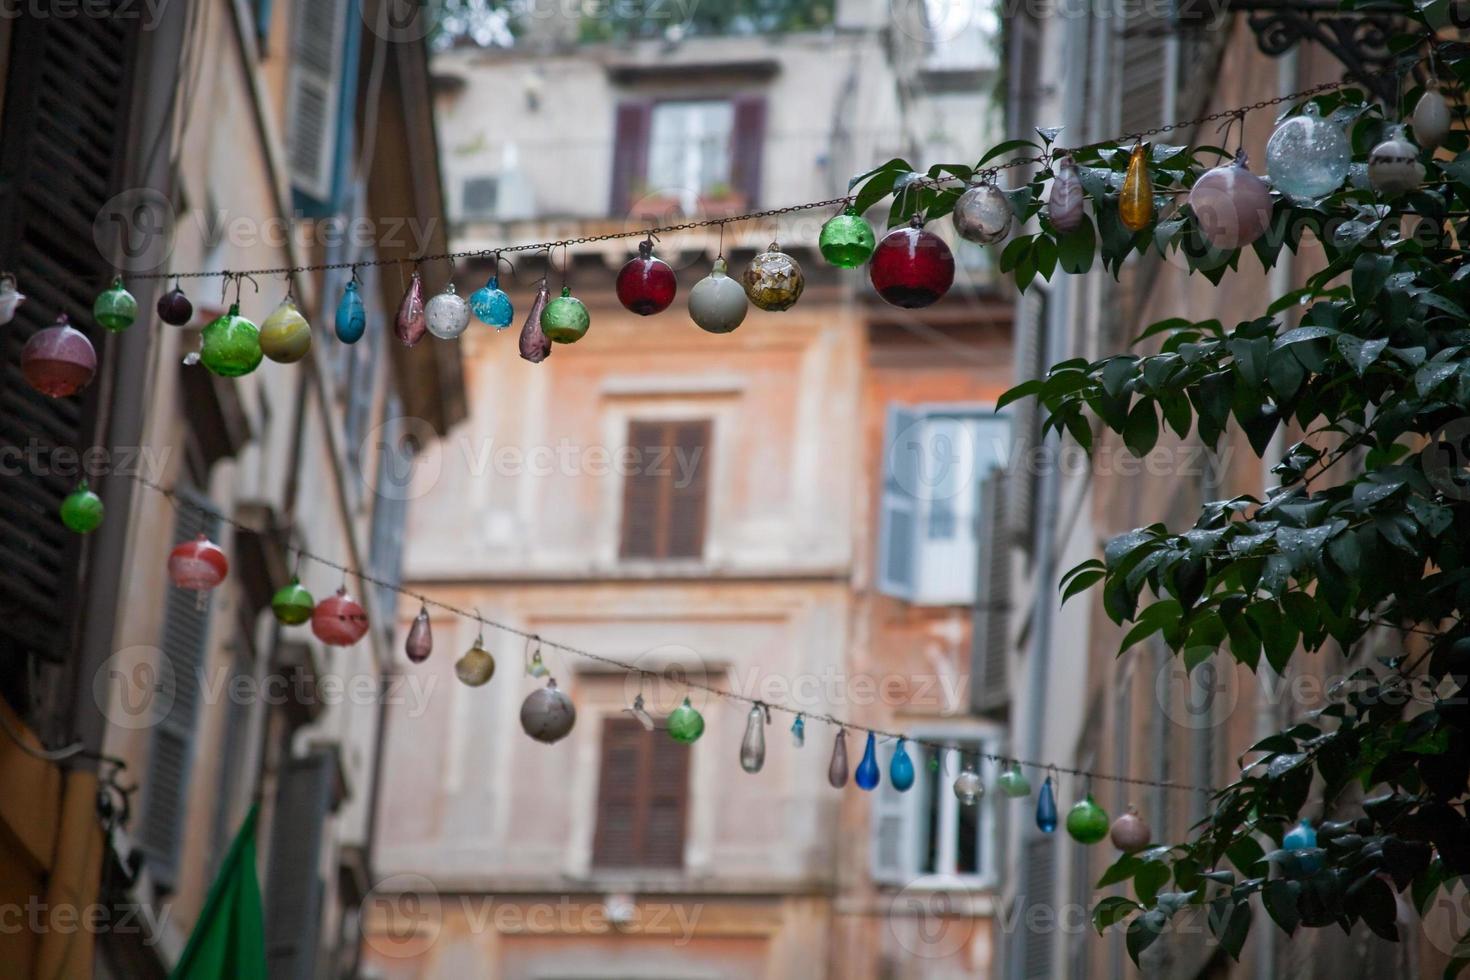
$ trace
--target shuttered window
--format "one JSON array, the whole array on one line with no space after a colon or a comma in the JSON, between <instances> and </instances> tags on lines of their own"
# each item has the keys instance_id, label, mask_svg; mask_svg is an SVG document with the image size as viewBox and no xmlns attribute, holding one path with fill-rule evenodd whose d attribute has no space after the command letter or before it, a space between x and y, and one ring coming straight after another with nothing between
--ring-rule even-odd
<instances>
[{"instance_id":1,"label":"shuttered window","mask_svg":"<svg viewBox=\"0 0 1470 980\"><path fill-rule=\"evenodd\" d=\"M319 975L316 961L325 887L320 871L324 826L332 807L334 764L329 752L321 750L288 761L281 771L272 823L272 834L265 898L267 974L274 980L308 980Z\"/></svg>"},{"instance_id":2,"label":"shuttered window","mask_svg":"<svg viewBox=\"0 0 1470 980\"><path fill-rule=\"evenodd\" d=\"M358 25L349 14L351 0L314 0L293 5L290 75L285 118L287 122L286 144L292 187L301 197L320 206L320 213L331 213L337 207L352 117Z\"/></svg>"},{"instance_id":3,"label":"shuttered window","mask_svg":"<svg viewBox=\"0 0 1470 980\"><path fill-rule=\"evenodd\" d=\"M971 705L974 712L983 713L1004 707L1009 700L1011 581L1011 551L1006 519L1008 475L998 468L980 483L980 524L977 536L977 586L972 628Z\"/></svg>"},{"instance_id":4,"label":"shuttered window","mask_svg":"<svg viewBox=\"0 0 1470 980\"><path fill-rule=\"evenodd\" d=\"M1021 398L1007 408L1012 414L1012 459L1018 463L1008 484L1008 523L1012 539L1029 551L1034 541L1034 508L1041 467L1033 464L1034 450L1041 445L1042 408L1036 398ZM1016 352L1016 383L1046 376L1050 354L1047 347L1048 291L1040 288L1031 288L1016 303L1013 346Z\"/></svg>"},{"instance_id":5,"label":"shuttered window","mask_svg":"<svg viewBox=\"0 0 1470 980\"><path fill-rule=\"evenodd\" d=\"M1043 921L1031 915L1043 916L1051 914L1055 907L1055 872L1056 850L1052 836L1039 834L1028 839L1023 850L1022 886L1016 899L1021 909L1017 922ZM1021 964L1020 976L1026 980L1052 980L1057 974L1054 969L1056 929L1030 928L1017 931Z\"/></svg>"},{"instance_id":6,"label":"shuttered window","mask_svg":"<svg viewBox=\"0 0 1470 980\"><path fill-rule=\"evenodd\" d=\"M1123 133L1133 133L1157 127L1164 123L1168 66L1168 42L1169 24L1167 18L1143 9L1124 19L1121 59L1118 67L1120 82L1120 125Z\"/></svg>"},{"instance_id":7,"label":"shuttered window","mask_svg":"<svg viewBox=\"0 0 1470 980\"><path fill-rule=\"evenodd\" d=\"M605 868L682 868L687 812L690 749L661 733L647 731L636 719L610 716L603 721L599 795L592 864Z\"/></svg>"},{"instance_id":8,"label":"shuttered window","mask_svg":"<svg viewBox=\"0 0 1470 980\"><path fill-rule=\"evenodd\" d=\"M154 700L158 714L153 726L144 792L141 842L153 880L163 888L171 890L176 879L186 819L194 740L202 701L201 679L208 647L211 602L200 603L195 592L167 586L157 693ZM198 507L178 507L173 544L190 540L202 533L214 540L220 525L211 503L185 487L175 489L179 498Z\"/></svg>"},{"instance_id":9,"label":"shuttered window","mask_svg":"<svg viewBox=\"0 0 1470 980\"><path fill-rule=\"evenodd\" d=\"M375 587L375 600L372 612L389 638L395 626L397 597L395 588L401 581L404 534L409 504L414 462L413 446L405 436L399 417L402 412L400 396L395 392L390 395L384 423L380 430L384 437L382 444L374 448L378 455L378 474L374 496L370 543L370 561L374 578L382 584Z\"/></svg>"},{"instance_id":10,"label":"shuttered window","mask_svg":"<svg viewBox=\"0 0 1470 980\"><path fill-rule=\"evenodd\" d=\"M645 559L698 558L703 555L711 454L712 426L709 420L684 421L634 421L629 424L628 439L630 465L625 479L620 556Z\"/></svg>"},{"instance_id":11,"label":"shuttered window","mask_svg":"<svg viewBox=\"0 0 1470 980\"><path fill-rule=\"evenodd\" d=\"M686 214L695 212L701 200L733 192L747 210L759 205L763 180L767 106L764 95L749 94L727 99L665 101L629 100L616 107L609 214L622 215L646 193L678 199Z\"/></svg>"}]
</instances>

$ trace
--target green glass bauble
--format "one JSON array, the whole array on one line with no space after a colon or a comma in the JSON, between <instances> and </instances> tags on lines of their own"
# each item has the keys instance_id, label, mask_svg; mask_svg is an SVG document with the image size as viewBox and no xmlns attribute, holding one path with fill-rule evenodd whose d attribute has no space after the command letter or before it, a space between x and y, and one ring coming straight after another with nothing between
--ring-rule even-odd
<instances>
[{"instance_id":1,"label":"green glass bauble","mask_svg":"<svg viewBox=\"0 0 1470 980\"><path fill-rule=\"evenodd\" d=\"M1080 843L1090 845L1100 842L1107 836L1109 829L1109 819L1107 813L1089 796L1075 804L1068 813L1066 820L1066 828L1069 835Z\"/></svg>"},{"instance_id":2,"label":"green glass bauble","mask_svg":"<svg viewBox=\"0 0 1470 980\"><path fill-rule=\"evenodd\" d=\"M563 285L560 296L548 303L543 312L540 321L543 334L553 342L566 344L575 342L585 335L590 325L590 316L584 304L579 300L571 296L569 287Z\"/></svg>"},{"instance_id":3,"label":"green glass bauble","mask_svg":"<svg viewBox=\"0 0 1470 980\"><path fill-rule=\"evenodd\" d=\"M99 294L94 302L93 312L96 321L109 331L120 332L132 325L138 315L138 305L136 299L123 286L122 281L120 277L114 279L111 286Z\"/></svg>"},{"instance_id":4,"label":"green glass bauble","mask_svg":"<svg viewBox=\"0 0 1470 980\"><path fill-rule=\"evenodd\" d=\"M667 723L668 733L674 740L684 744L691 744L701 736L705 726L703 717L691 704L687 696L683 702L669 717Z\"/></svg>"},{"instance_id":5,"label":"green glass bauble","mask_svg":"<svg viewBox=\"0 0 1470 980\"><path fill-rule=\"evenodd\" d=\"M310 619L315 606L314 598L299 582L293 575L291 582L277 591L272 598L271 604L273 612L279 622L286 625L301 625Z\"/></svg>"},{"instance_id":6,"label":"green glass bauble","mask_svg":"<svg viewBox=\"0 0 1470 980\"><path fill-rule=\"evenodd\" d=\"M60 516L64 525L70 530L79 534L87 534L99 527L104 517L104 505L101 499L89 489L87 481L83 479L69 495L64 498L60 506Z\"/></svg>"},{"instance_id":7,"label":"green glass bauble","mask_svg":"<svg viewBox=\"0 0 1470 980\"><path fill-rule=\"evenodd\" d=\"M231 305L228 313L214 320L204 328L202 336L203 344L200 359L211 372L224 377L236 377L248 374L260 364L263 358L258 329L251 321L239 315L239 304Z\"/></svg>"},{"instance_id":8,"label":"green glass bauble","mask_svg":"<svg viewBox=\"0 0 1470 980\"><path fill-rule=\"evenodd\" d=\"M997 776L996 783L998 788L1002 794L1009 798L1022 798L1029 795L1031 788L1029 782L1018 766L1013 765Z\"/></svg>"},{"instance_id":9,"label":"green glass bauble","mask_svg":"<svg viewBox=\"0 0 1470 980\"><path fill-rule=\"evenodd\" d=\"M842 213L831 218L822 227L819 238L819 248L824 258L832 265L843 268L854 268L860 266L868 260L876 246L876 237L871 225L850 204Z\"/></svg>"}]
</instances>

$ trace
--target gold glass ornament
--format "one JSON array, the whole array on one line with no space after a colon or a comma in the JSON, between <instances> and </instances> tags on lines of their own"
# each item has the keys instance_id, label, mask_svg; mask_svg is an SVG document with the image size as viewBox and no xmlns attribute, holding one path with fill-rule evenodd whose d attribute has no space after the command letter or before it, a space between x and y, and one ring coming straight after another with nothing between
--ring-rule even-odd
<instances>
[{"instance_id":1,"label":"gold glass ornament","mask_svg":"<svg viewBox=\"0 0 1470 980\"><path fill-rule=\"evenodd\" d=\"M1137 232L1144 229L1152 222L1154 215L1153 191L1148 168L1148 151L1144 143L1140 142L1132 150L1119 200L1119 214L1123 225L1131 231Z\"/></svg>"}]
</instances>

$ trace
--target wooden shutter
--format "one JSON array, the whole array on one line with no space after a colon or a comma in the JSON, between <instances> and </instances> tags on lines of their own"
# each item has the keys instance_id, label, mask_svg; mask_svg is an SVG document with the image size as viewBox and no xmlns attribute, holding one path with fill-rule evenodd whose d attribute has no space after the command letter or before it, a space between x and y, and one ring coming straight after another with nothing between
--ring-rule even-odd
<instances>
[{"instance_id":1,"label":"wooden shutter","mask_svg":"<svg viewBox=\"0 0 1470 980\"><path fill-rule=\"evenodd\" d=\"M1020 907L1018 922L1039 921L1030 919L1030 909L1037 909L1039 915L1047 915L1054 908L1055 878L1055 849L1052 836L1034 836L1024 844L1022 876L1022 889L1016 899ZM1022 980L1052 980L1056 930L1039 928L1019 930L1021 973Z\"/></svg>"},{"instance_id":2,"label":"wooden shutter","mask_svg":"<svg viewBox=\"0 0 1470 980\"><path fill-rule=\"evenodd\" d=\"M207 653L212 602L199 603L196 593L165 585L165 617L161 645L159 713L153 726L144 789L144 803L141 842L152 877L162 887L170 890L175 882L185 826L194 740L200 708L201 678ZM201 532L214 539L219 529L219 518L192 507L178 507L173 544L193 539ZM213 510L209 501L182 487L175 490L180 499Z\"/></svg>"},{"instance_id":3,"label":"wooden shutter","mask_svg":"<svg viewBox=\"0 0 1470 980\"><path fill-rule=\"evenodd\" d=\"M0 452L18 461L18 471L5 472L0 500L0 684L14 705L24 708L35 693L28 690L37 661L62 664L72 652L82 539L67 532L57 517L59 503L76 483L76 474L63 475L50 463L57 448L80 449L92 443L101 378L79 397L52 399L31 389L20 372L20 351L28 339L63 313L99 347L100 372L109 369L103 332L94 325L90 307L109 270L94 241L93 223L121 182L121 153L129 144L130 76L139 18L65 15L44 3L36 9L44 15L10 18L0 153L0 256L28 298L11 323L0 329Z\"/></svg>"},{"instance_id":4,"label":"wooden shutter","mask_svg":"<svg viewBox=\"0 0 1470 980\"><path fill-rule=\"evenodd\" d=\"M979 484L977 547L977 595L972 624L971 707L978 714L1004 707L1009 700L1011 581L1010 548L1006 522L1006 489L1009 482L1003 470L996 469Z\"/></svg>"},{"instance_id":5,"label":"wooden shutter","mask_svg":"<svg viewBox=\"0 0 1470 980\"><path fill-rule=\"evenodd\" d=\"M632 205L636 190L646 180L652 111L652 103L645 101L620 103L616 109L613 158L609 202L609 215L618 215L626 212Z\"/></svg>"},{"instance_id":6,"label":"wooden shutter","mask_svg":"<svg viewBox=\"0 0 1470 980\"><path fill-rule=\"evenodd\" d=\"M760 95L736 97L733 104L733 128L731 168L731 185L744 196L746 208L760 207L767 110L766 98Z\"/></svg>"},{"instance_id":7,"label":"wooden shutter","mask_svg":"<svg viewBox=\"0 0 1470 980\"><path fill-rule=\"evenodd\" d=\"M401 581L404 534L414 462L412 447L405 443L402 423L397 420L403 409L397 393L391 393L382 430L384 438L376 450L379 454L376 493L372 496L373 512L370 536L370 562L374 578L385 584L375 587L374 608L370 611L390 639L396 624L395 614L397 599L395 588Z\"/></svg>"},{"instance_id":8,"label":"wooden shutter","mask_svg":"<svg viewBox=\"0 0 1470 980\"><path fill-rule=\"evenodd\" d=\"M882 498L880 503L877 584L880 592L906 599L912 597L916 579L917 502L911 491L918 477L919 457L915 455L913 446L900 445L900 440L912 442L919 415L903 406L889 405L887 413L882 460Z\"/></svg>"},{"instance_id":9,"label":"wooden shutter","mask_svg":"<svg viewBox=\"0 0 1470 980\"><path fill-rule=\"evenodd\" d=\"M636 451L636 463L625 478L620 555L625 558L700 558L703 553L711 456L712 427L709 420L629 422L628 446Z\"/></svg>"},{"instance_id":10,"label":"wooden shutter","mask_svg":"<svg viewBox=\"0 0 1470 980\"><path fill-rule=\"evenodd\" d=\"M1122 51L1119 67L1119 81L1120 129L1126 134L1158 127L1163 123L1167 61L1166 51L1168 20L1141 11L1125 18L1121 41Z\"/></svg>"},{"instance_id":11,"label":"wooden shutter","mask_svg":"<svg viewBox=\"0 0 1470 980\"><path fill-rule=\"evenodd\" d=\"M599 795L592 864L599 867L677 868L682 866L687 815L689 748L657 732L648 732L635 718L609 717L603 721Z\"/></svg>"},{"instance_id":12,"label":"wooden shutter","mask_svg":"<svg viewBox=\"0 0 1470 980\"><path fill-rule=\"evenodd\" d=\"M316 962L324 887L320 873L321 851L324 825L332 806L333 763L329 752L317 750L306 756L289 760L281 771L274 813L265 903L268 974L274 980L308 980L317 975Z\"/></svg>"},{"instance_id":13,"label":"wooden shutter","mask_svg":"<svg viewBox=\"0 0 1470 980\"><path fill-rule=\"evenodd\" d=\"M1013 421L1011 458L1017 462L1007 486L1007 521L1011 539L1029 551L1034 539L1034 517L1035 493L1040 477L1039 468L1032 458L1034 449L1041 445L1042 408L1035 397L1021 398L1009 407ZM1047 342L1048 294L1045 289L1034 288L1023 294L1016 305L1013 346L1015 351L1017 383L1044 376L1049 368Z\"/></svg>"},{"instance_id":14,"label":"wooden shutter","mask_svg":"<svg viewBox=\"0 0 1470 980\"><path fill-rule=\"evenodd\" d=\"M285 118L287 126L286 143L292 186L298 192L318 202L334 201L341 128L339 124L343 99L344 65L349 31L348 0L315 0L293 4L292 51Z\"/></svg>"}]
</instances>

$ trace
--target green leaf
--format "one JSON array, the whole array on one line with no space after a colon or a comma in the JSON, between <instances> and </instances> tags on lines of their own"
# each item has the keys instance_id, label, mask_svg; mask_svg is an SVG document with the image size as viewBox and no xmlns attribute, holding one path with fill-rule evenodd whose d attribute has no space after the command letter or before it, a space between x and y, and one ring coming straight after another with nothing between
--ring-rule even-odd
<instances>
[{"instance_id":1,"label":"green leaf","mask_svg":"<svg viewBox=\"0 0 1470 980\"><path fill-rule=\"evenodd\" d=\"M1352 274L1352 292L1357 303L1364 306L1369 305L1382 289L1393 267L1393 256L1387 255L1364 253L1354 263Z\"/></svg>"},{"instance_id":2,"label":"green leaf","mask_svg":"<svg viewBox=\"0 0 1470 980\"><path fill-rule=\"evenodd\" d=\"M996 406L997 411L1022 398L1036 395L1044 389L1044 379L1034 378L1023 382L1006 391L997 399Z\"/></svg>"},{"instance_id":3,"label":"green leaf","mask_svg":"<svg viewBox=\"0 0 1470 980\"><path fill-rule=\"evenodd\" d=\"M1123 896L1110 896L1102 899L1093 909L1092 918L1093 924L1100 936L1104 930L1143 908L1137 903Z\"/></svg>"},{"instance_id":4,"label":"green leaf","mask_svg":"<svg viewBox=\"0 0 1470 980\"><path fill-rule=\"evenodd\" d=\"M1096 251L1096 234L1091 218L1084 214L1078 227L1062 236L1058 241L1058 263L1064 272L1076 275L1088 273L1092 266Z\"/></svg>"},{"instance_id":5,"label":"green leaf","mask_svg":"<svg viewBox=\"0 0 1470 980\"><path fill-rule=\"evenodd\" d=\"M1171 874L1169 866L1162 861L1145 861L1135 874L1133 878L1135 893L1140 901L1145 905L1153 905L1160 889L1169 881Z\"/></svg>"},{"instance_id":6,"label":"green leaf","mask_svg":"<svg viewBox=\"0 0 1470 980\"><path fill-rule=\"evenodd\" d=\"M1101 889L1131 879L1144 864L1141 859L1132 855L1124 854L1117 859L1104 873L1097 883L1095 887Z\"/></svg>"},{"instance_id":7,"label":"green leaf","mask_svg":"<svg viewBox=\"0 0 1470 980\"><path fill-rule=\"evenodd\" d=\"M1159 434L1159 421L1151 399L1143 398L1130 411L1123 434L1125 444L1133 455L1140 458L1148 454L1156 445Z\"/></svg>"},{"instance_id":8,"label":"green leaf","mask_svg":"<svg viewBox=\"0 0 1470 980\"><path fill-rule=\"evenodd\" d=\"M1069 599L1091 587L1104 578L1107 572L1096 570L1083 573L1075 577L1067 585L1061 597L1060 604L1065 604Z\"/></svg>"},{"instance_id":9,"label":"green leaf","mask_svg":"<svg viewBox=\"0 0 1470 980\"><path fill-rule=\"evenodd\" d=\"M983 168L985 164L991 160L1019 149L1026 148L1039 149L1039 145L1032 141L1023 139L1012 139L1003 142L993 147L981 157L977 164L977 169Z\"/></svg>"},{"instance_id":10,"label":"green leaf","mask_svg":"<svg viewBox=\"0 0 1470 980\"><path fill-rule=\"evenodd\" d=\"M1262 902L1269 915L1282 931L1290 935L1294 933L1300 923L1300 913L1297 906L1297 901L1301 888L1300 882L1286 879L1276 879L1267 882L1262 891Z\"/></svg>"},{"instance_id":11,"label":"green leaf","mask_svg":"<svg viewBox=\"0 0 1470 980\"><path fill-rule=\"evenodd\" d=\"M1415 373L1414 382L1415 389L1420 396L1427 396L1436 388L1455 374L1458 370L1458 363L1452 362L1432 362L1425 365Z\"/></svg>"},{"instance_id":12,"label":"green leaf","mask_svg":"<svg viewBox=\"0 0 1470 980\"><path fill-rule=\"evenodd\" d=\"M1379 357L1388 345L1387 338L1364 341L1346 334L1341 334L1336 337L1336 346L1344 358L1360 378Z\"/></svg>"}]
</instances>

